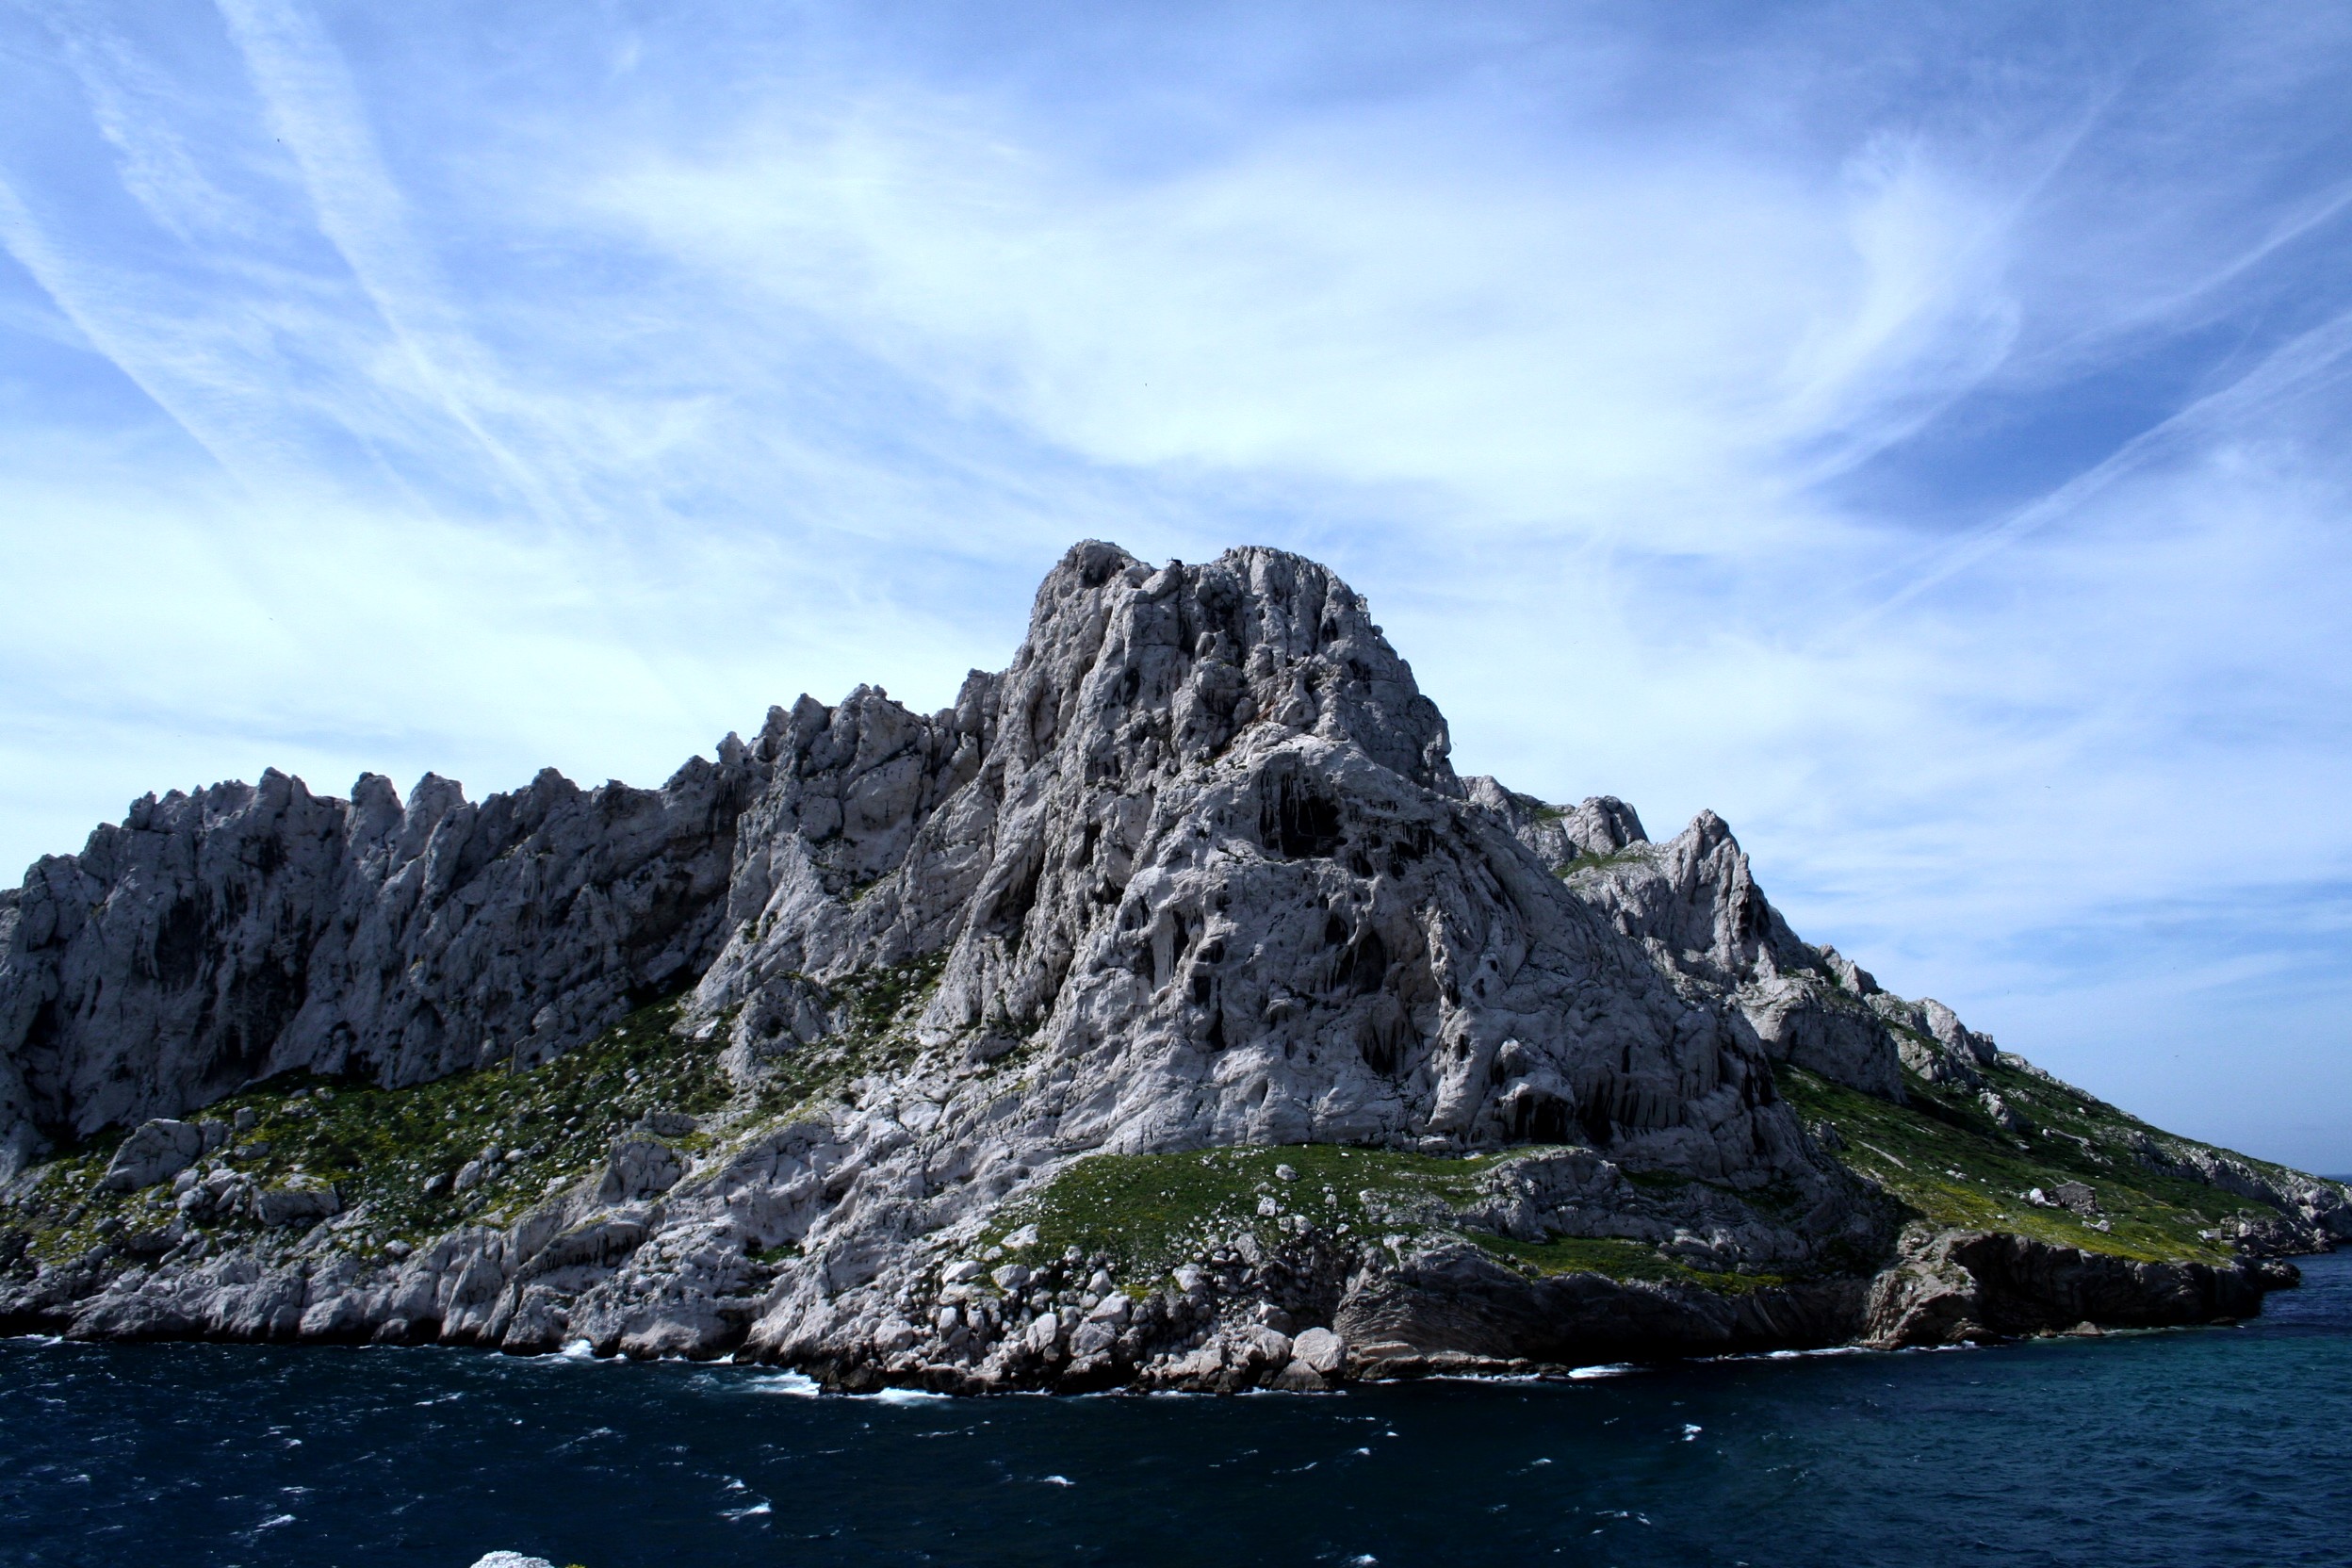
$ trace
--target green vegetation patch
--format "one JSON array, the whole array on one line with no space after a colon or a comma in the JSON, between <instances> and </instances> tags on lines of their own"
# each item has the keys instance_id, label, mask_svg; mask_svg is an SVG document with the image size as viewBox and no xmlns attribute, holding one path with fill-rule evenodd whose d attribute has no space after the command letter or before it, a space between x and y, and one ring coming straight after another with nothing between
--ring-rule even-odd
<instances>
[{"instance_id":1,"label":"green vegetation patch","mask_svg":"<svg viewBox=\"0 0 2352 1568\"><path fill-rule=\"evenodd\" d=\"M1556 874L1564 880L1580 874L1643 860L1646 857L1642 847L1630 846L1615 852L1581 854L1557 870Z\"/></svg>"},{"instance_id":2,"label":"green vegetation patch","mask_svg":"<svg viewBox=\"0 0 2352 1568\"><path fill-rule=\"evenodd\" d=\"M1781 1276L1720 1272L1693 1268L1642 1243L1623 1239L1558 1237L1540 1242L1527 1242L1505 1236L1473 1233L1469 1238L1493 1254L1539 1276L1595 1274L1620 1281L1644 1281L1694 1285L1723 1294L1736 1295L1787 1282Z\"/></svg>"},{"instance_id":3,"label":"green vegetation patch","mask_svg":"<svg viewBox=\"0 0 2352 1568\"><path fill-rule=\"evenodd\" d=\"M254 1125L197 1167L223 1166L263 1187L335 1185L346 1214L366 1208L351 1240L365 1253L397 1238L415 1244L464 1222L502 1223L602 1164L611 1140L654 1111L702 1114L724 1104L731 1093L716 1043L687 1040L668 1033L678 1008L674 998L642 1008L607 1032L553 1061L523 1071L494 1066L397 1090L302 1074L273 1078L189 1114L189 1119L217 1119L234 1126L239 1110L253 1112ZM0 1210L0 1228L30 1232L33 1254L48 1262L72 1257L108 1236L159 1230L175 1216L171 1184L126 1195L100 1190L97 1184L124 1133L114 1129L44 1162L42 1179L26 1199ZM449 1190L458 1171L491 1147L521 1154L465 1194ZM223 1237L260 1234L258 1223L240 1215L204 1224L206 1233ZM670 1140L691 1149L704 1136Z\"/></svg>"},{"instance_id":4,"label":"green vegetation patch","mask_svg":"<svg viewBox=\"0 0 2352 1568\"><path fill-rule=\"evenodd\" d=\"M2096 1100L2012 1067L1981 1069L1989 1087L2034 1125L2026 1134L2010 1133L1992 1119L1974 1090L1903 1074L1908 1105L1899 1106L1785 1066L1776 1075L1780 1090L1805 1119L1829 1122L1846 1145L1838 1155L1850 1168L1873 1180L1921 1217L1939 1225L2012 1233L2054 1244L2145 1261L2226 1262L2233 1255L2227 1245L2199 1235L2241 1212L2267 1213L2219 1188L2148 1170L2130 1152L2131 1138L2165 1135ZM2049 1193L2067 1181L2091 1186L2107 1231L2069 1210L2034 1206L2023 1195L2036 1186Z\"/></svg>"},{"instance_id":5,"label":"green vegetation patch","mask_svg":"<svg viewBox=\"0 0 2352 1568\"><path fill-rule=\"evenodd\" d=\"M794 1047L762 1062L763 1082L758 1096L763 1115L786 1117L833 1099L850 1100L849 1086L864 1075L901 1072L913 1065L923 1050L913 1030L936 988L948 956L943 950L895 966L876 967L821 989L837 1009L835 1032L813 1043Z\"/></svg>"},{"instance_id":6,"label":"green vegetation patch","mask_svg":"<svg viewBox=\"0 0 2352 1568\"><path fill-rule=\"evenodd\" d=\"M1484 1197L1486 1173L1525 1149L1498 1157L1443 1158L1379 1149L1298 1145L1233 1148L1167 1154L1097 1154L1073 1162L1041 1190L1005 1206L980 1239L981 1248L999 1246L1025 1226L1037 1227L1038 1249L1050 1256L1074 1246L1086 1255L1109 1254L1121 1279L1153 1280L1249 1233L1266 1250L1280 1245L1304 1219L1325 1233L1356 1240L1457 1234L1524 1270L1541 1275L1592 1273L1614 1279L1684 1283L1735 1295L1782 1282L1776 1277L1717 1273L1691 1268L1640 1242L1561 1237L1534 1244L1468 1230L1460 1213Z\"/></svg>"},{"instance_id":7,"label":"green vegetation patch","mask_svg":"<svg viewBox=\"0 0 2352 1568\"><path fill-rule=\"evenodd\" d=\"M329 1224L347 1233L343 1244L368 1256L397 1240L415 1245L465 1223L503 1224L602 1166L612 1140L657 1111L707 1117L737 1097L722 1060L726 1029L700 1042L671 1034L680 1004L677 997L652 1004L555 1060L522 1071L499 1065L390 1091L365 1081L287 1073L188 1114L188 1119L234 1124L242 1110L254 1123L197 1163L199 1171L225 1168L263 1188L333 1185L344 1213ZM867 1073L905 1070L921 1051L911 1027L937 984L944 953L851 977L825 992L841 1027L822 1041L771 1057L756 1108L759 1124L808 1109ZM34 1168L39 1181L0 1207L0 1231L29 1233L29 1253L45 1263L74 1258L98 1244L158 1233L178 1216L171 1183L131 1194L103 1191L97 1184L128 1129L114 1128L65 1149ZM256 1220L238 1213L199 1221L202 1232L223 1241L250 1242L266 1234ZM458 1173L491 1149L499 1156L466 1193L453 1190ZM696 1153L713 1141L698 1131L663 1140Z\"/></svg>"},{"instance_id":8,"label":"green vegetation patch","mask_svg":"<svg viewBox=\"0 0 2352 1568\"><path fill-rule=\"evenodd\" d=\"M1004 1206L982 1238L982 1246L1002 1245L1007 1234L1035 1224L1040 1247L1054 1253L1074 1245L1086 1254L1106 1253L1117 1261L1116 1272L1130 1281L1156 1278L1248 1233L1268 1249L1284 1239L1302 1217L1322 1232L1353 1237L1413 1234L1449 1224L1457 1206L1475 1200L1490 1160L1430 1157L1385 1150L1303 1145L1276 1147L1248 1146L1178 1153L1090 1155L1062 1169L1045 1188ZM1282 1181L1277 1172L1283 1166L1296 1172L1296 1181ZM1261 1212L1261 1200L1272 1200L1273 1213Z\"/></svg>"}]
</instances>

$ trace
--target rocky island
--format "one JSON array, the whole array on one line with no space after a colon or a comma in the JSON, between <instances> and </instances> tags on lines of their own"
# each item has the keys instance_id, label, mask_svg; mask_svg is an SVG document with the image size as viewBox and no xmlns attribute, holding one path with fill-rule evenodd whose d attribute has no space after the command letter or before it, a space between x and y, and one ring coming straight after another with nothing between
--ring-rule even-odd
<instances>
[{"instance_id":1,"label":"rocky island","mask_svg":"<svg viewBox=\"0 0 2352 1568\"><path fill-rule=\"evenodd\" d=\"M759 1361L852 1389L1327 1388L1345 1380L1841 1344L1896 1347L2244 1317L2296 1272L2280 1259L2352 1235L2344 1186L2149 1128L1790 931L1712 813L1659 842L1619 800L1554 806L1452 771L1445 722L1354 593L1320 565L1270 548L1155 568L1089 541L1050 573L1009 668L968 678L953 708L923 715L867 687L830 708L805 697L654 789L580 788L554 773L479 803L430 774L406 797L374 775L336 800L285 776L146 799L0 896L0 1330L98 1338L411 1343Z\"/></svg>"}]
</instances>

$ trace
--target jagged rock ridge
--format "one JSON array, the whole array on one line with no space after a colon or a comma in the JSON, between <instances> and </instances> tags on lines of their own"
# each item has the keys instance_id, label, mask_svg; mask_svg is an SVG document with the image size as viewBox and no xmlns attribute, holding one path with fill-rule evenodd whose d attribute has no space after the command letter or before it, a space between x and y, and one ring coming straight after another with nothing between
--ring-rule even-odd
<instances>
[{"instance_id":1,"label":"jagged rock ridge","mask_svg":"<svg viewBox=\"0 0 2352 1568\"><path fill-rule=\"evenodd\" d=\"M462 1229L391 1259L355 1209L312 1232L299 1286L271 1286L185 1225L153 1269L50 1266L21 1291L21 1315L94 1331L439 1336L542 1348L570 1334L637 1353L752 1353L854 1380L898 1376L962 1387L1129 1378L1219 1386L1277 1375L1294 1308L1353 1331L1364 1365L1559 1356L1574 1346L1683 1348L1985 1331L2033 1312L1985 1303L1982 1278L2050 1277L2052 1266L1969 1268L1803 1123L1775 1083L1788 1070L1891 1102L1912 1083L1981 1092L2001 1055L1938 1004L1897 1000L1838 955L1803 943L1762 895L1729 828L1709 813L1660 845L1613 799L1561 810L1452 772L1444 723L1353 592L1315 563L1264 548L1156 569L1088 542L1048 576L1010 668L968 678L954 708L924 717L865 687L830 710L807 698L655 791L580 790L554 775L476 807L430 776L404 804L377 777L334 802L286 777L141 802L77 856L44 858L0 906L0 1172L79 1134L187 1113L270 1075L307 1072L406 1086L498 1061L517 1071L568 1052L685 983L678 1037L719 1050L740 1093L690 1160L644 1136L617 1145L604 1169L496 1229ZM1244 1146L1344 1146L1434 1159L1502 1155L1446 1224L1504 1238L1640 1239L1694 1277L1772 1280L1740 1291L1629 1282L1589 1270L1529 1282L1440 1225L1435 1239L1342 1237L1271 1198L1295 1246L1097 1320L1114 1292L1086 1258L1021 1263L1015 1286L940 1271L1086 1155L1135 1156ZM858 1036L844 985L911 969L937 977L891 1022L899 1048L782 1110L777 1089ZM2226 1174L2303 1242L2352 1231L2342 1189L2239 1164ZM2201 1263L2147 1263L2174 1319L2246 1309L2263 1277ZM800 1261L762 1270L742 1260L784 1244Z\"/></svg>"}]
</instances>

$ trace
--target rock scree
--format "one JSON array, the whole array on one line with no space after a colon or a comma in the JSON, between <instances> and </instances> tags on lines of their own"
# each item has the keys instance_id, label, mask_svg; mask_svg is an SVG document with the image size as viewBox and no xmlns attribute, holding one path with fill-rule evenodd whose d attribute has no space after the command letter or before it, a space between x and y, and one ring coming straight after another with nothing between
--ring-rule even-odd
<instances>
[{"instance_id":1,"label":"rock scree","mask_svg":"<svg viewBox=\"0 0 2352 1568\"><path fill-rule=\"evenodd\" d=\"M2164 1134L2005 1054L1936 1002L1899 999L1839 953L1803 942L1763 895L1729 826L1708 812L1662 843L1617 799L1558 807L1452 771L1445 723L1355 593L1319 564L1269 548L1157 567L1088 541L1046 577L1014 660L926 716L864 686L832 708L805 697L651 791L539 778L478 804L430 774L405 798L375 775L334 800L285 776L146 799L0 896L0 1327L98 1337L421 1343L764 1361L850 1389L1330 1388L1348 1380L1854 1343L1889 1347L2241 1318L2295 1273L2281 1258L2352 1235L2352 1198L2342 1185Z\"/></svg>"}]
</instances>

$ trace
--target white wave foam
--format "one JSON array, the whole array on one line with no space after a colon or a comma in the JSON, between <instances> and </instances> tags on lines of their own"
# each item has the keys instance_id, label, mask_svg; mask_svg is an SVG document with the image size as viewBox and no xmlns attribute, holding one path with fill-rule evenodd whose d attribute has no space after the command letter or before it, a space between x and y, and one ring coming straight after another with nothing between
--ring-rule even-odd
<instances>
[{"instance_id":1,"label":"white wave foam","mask_svg":"<svg viewBox=\"0 0 2352 1568\"><path fill-rule=\"evenodd\" d=\"M817 1397L822 1392L821 1385L805 1374L790 1371L757 1375L744 1380L747 1390L755 1394L786 1396L799 1397Z\"/></svg>"},{"instance_id":2,"label":"white wave foam","mask_svg":"<svg viewBox=\"0 0 2352 1568\"><path fill-rule=\"evenodd\" d=\"M884 1404L904 1405L947 1400L952 1396L922 1389L891 1387L884 1389L869 1396L859 1396Z\"/></svg>"}]
</instances>

